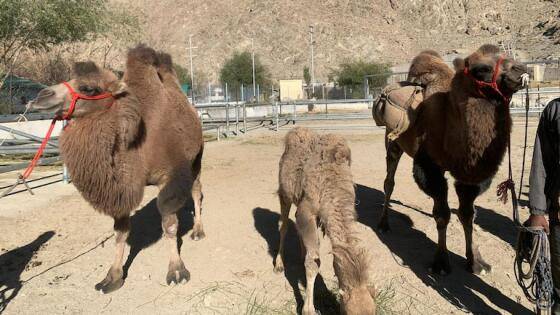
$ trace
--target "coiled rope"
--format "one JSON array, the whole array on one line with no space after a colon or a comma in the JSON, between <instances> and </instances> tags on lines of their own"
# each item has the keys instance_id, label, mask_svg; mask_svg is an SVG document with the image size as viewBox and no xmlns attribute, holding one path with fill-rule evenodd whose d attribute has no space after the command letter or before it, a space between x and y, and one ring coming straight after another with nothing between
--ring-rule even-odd
<instances>
[{"instance_id":1,"label":"coiled rope","mask_svg":"<svg viewBox=\"0 0 560 315\"><path fill-rule=\"evenodd\" d=\"M516 254L514 262L514 271L517 283L521 288L528 300L536 305L538 311L547 311L551 308L553 300L553 282L551 268L551 257L548 236L543 227L530 227L523 225L520 221L518 206L518 199L515 190L515 184L513 180L511 162L511 150L510 143L508 143L508 163L509 171L507 180L498 185L497 192L498 198L505 204L508 198L508 190L510 191L512 198L513 220L518 230L518 237L516 247ZM528 90L528 76L523 76L523 81ZM530 98L526 97L526 115L528 115L529 104L528 103ZM528 270L524 271L524 266L528 266ZM526 147L527 137L525 137L525 149ZM524 160L522 172L524 171Z\"/></svg>"}]
</instances>

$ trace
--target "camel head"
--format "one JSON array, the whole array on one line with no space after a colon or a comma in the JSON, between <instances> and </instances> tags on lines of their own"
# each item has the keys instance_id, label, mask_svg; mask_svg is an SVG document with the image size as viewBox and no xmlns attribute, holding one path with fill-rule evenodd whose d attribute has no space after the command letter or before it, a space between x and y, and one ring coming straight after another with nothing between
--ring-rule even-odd
<instances>
[{"instance_id":1,"label":"camel head","mask_svg":"<svg viewBox=\"0 0 560 315\"><path fill-rule=\"evenodd\" d=\"M523 82L522 76L527 72L527 67L523 64L514 60L513 58L507 56L503 56L497 46L487 44L482 46L476 51L465 59L455 59L454 64L455 70L468 75L477 82L478 86L482 86L485 92L494 84L502 95L507 98L517 91L522 88Z\"/></svg>"},{"instance_id":2,"label":"camel head","mask_svg":"<svg viewBox=\"0 0 560 315\"><path fill-rule=\"evenodd\" d=\"M55 112L60 116L68 114L72 100L72 94L70 88L79 94L79 98L76 102L72 117L82 117L94 112L105 109L111 105L115 98L123 96L127 93L126 85L115 76L111 71L99 68L95 63L89 61L75 63L72 78L70 81L48 87L40 91L36 99L30 103L30 109L45 112ZM96 97L103 97L99 99L91 99Z\"/></svg>"},{"instance_id":3,"label":"camel head","mask_svg":"<svg viewBox=\"0 0 560 315\"><path fill-rule=\"evenodd\" d=\"M526 65L510 58L505 58L502 64L502 71L498 79L498 85L503 93L510 96L516 92L523 88L523 76L527 74L528 70Z\"/></svg>"},{"instance_id":4,"label":"camel head","mask_svg":"<svg viewBox=\"0 0 560 315\"><path fill-rule=\"evenodd\" d=\"M376 307L374 299L375 297L375 290L373 286L362 285L358 287L353 288L346 291L341 290L341 301L340 305L342 314L350 315L369 314L376 314Z\"/></svg>"}]
</instances>

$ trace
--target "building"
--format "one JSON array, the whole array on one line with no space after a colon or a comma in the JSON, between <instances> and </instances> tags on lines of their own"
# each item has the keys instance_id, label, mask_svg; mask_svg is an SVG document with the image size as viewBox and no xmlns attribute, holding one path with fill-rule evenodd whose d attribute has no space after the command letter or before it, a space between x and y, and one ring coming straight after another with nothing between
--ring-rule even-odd
<instances>
[{"instance_id":1,"label":"building","mask_svg":"<svg viewBox=\"0 0 560 315\"><path fill-rule=\"evenodd\" d=\"M303 81L298 79L292 80L279 80L280 90L280 101L291 101L304 99L303 86Z\"/></svg>"}]
</instances>

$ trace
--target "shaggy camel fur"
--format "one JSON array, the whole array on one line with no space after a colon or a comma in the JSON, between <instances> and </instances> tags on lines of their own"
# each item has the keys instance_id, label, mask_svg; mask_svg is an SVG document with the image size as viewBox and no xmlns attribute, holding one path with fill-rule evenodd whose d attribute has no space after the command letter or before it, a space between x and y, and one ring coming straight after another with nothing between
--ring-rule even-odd
<instances>
[{"instance_id":1,"label":"shaggy camel fur","mask_svg":"<svg viewBox=\"0 0 560 315\"><path fill-rule=\"evenodd\" d=\"M279 272L283 270L282 256L291 203L297 205L296 226L306 251L305 260L306 277L307 283L303 314L315 314L313 299L314 283L320 267L318 224L323 227L332 244L334 259L334 268L342 293L341 311L345 314L375 314L374 289L367 285L368 277L368 263L365 253L357 248L357 240L351 226L356 222L355 203L355 194L350 165L350 150L344 139L333 135L319 136L304 128L296 128L287 134L285 141L285 150L280 161L279 182L279 196L281 207L281 221L279 250L275 260L275 271Z\"/></svg>"},{"instance_id":2,"label":"shaggy camel fur","mask_svg":"<svg viewBox=\"0 0 560 315\"><path fill-rule=\"evenodd\" d=\"M477 274L488 272L492 269L482 258L472 239L473 221L475 212L474 203L476 197L487 189L502 160L509 141L511 126L511 118L509 112L509 105L499 93L488 87L479 88L474 80L491 83L496 71L496 82L501 93L507 98L522 87L522 74L527 71L525 66L506 57L497 70L496 66L501 57L498 47L490 45L484 45L464 60L455 62L458 71L453 78L448 92L437 92L425 99L421 105L415 128L421 143L414 156L413 176L420 188L434 200L433 214L438 230L438 247L431 270L443 274L451 272L446 244L446 231L450 218L450 211L447 199L448 188L444 174L447 170L456 179L455 186L459 201L458 215L465 232L467 267L470 271ZM467 66L469 75L463 70Z\"/></svg>"},{"instance_id":3,"label":"shaggy camel fur","mask_svg":"<svg viewBox=\"0 0 560 315\"><path fill-rule=\"evenodd\" d=\"M93 62L77 63L74 70L74 78L68 82L73 89L84 95L92 96L107 92L112 94L112 99L92 100L78 100L72 121L60 137L62 156L73 178L73 182L84 198L98 211L114 218L114 228L116 232L116 257L105 279L96 285L96 289L108 293L123 286L123 255L130 228L130 213L140 205L145 185L157 185L160 189L156 204L162 217L162 229L170 247L171 256L166 280L168 284L189 280L190 276L179 254L177 240L178 221L176 213L183 207L190 193L194 201L195 217L192 238L197 239L204 237L201 219L201 207L202 197L200 177L203 142L201 124L195 109L188 102L181 90L173 69L170 56L141 45L128 52L124 79L120 82L112 72L98 68ZM69 91L64 85L60 84L42 90L32 108L48 111L68 112L71 97Z\"/></svg>"},{"instance_id":4,"label":"shaggy camel fur","mask_svg":"<svg viewBox=\"0 0 560 315\"><path fill-rule=\"evenodd\" d=\"M444 92L449 89L454 73L443 60L438 53L432 50L427 50L422 52L412 60L407 79L407 81L420 84L424 87L423 94L424 100L437 93ZM390 202L395 183L394 179L399 162L404 152L413 157L418 149L420 142L415 130L412 126L395 140L397 141L389 141L388 136L391 130L386 130L385 138L386 158L386 177L384 183L384 191L385 195L383 211L378 228L380 231L385 232L389 230L388 215L390 206Z\"/></svg>"}]
</instances>

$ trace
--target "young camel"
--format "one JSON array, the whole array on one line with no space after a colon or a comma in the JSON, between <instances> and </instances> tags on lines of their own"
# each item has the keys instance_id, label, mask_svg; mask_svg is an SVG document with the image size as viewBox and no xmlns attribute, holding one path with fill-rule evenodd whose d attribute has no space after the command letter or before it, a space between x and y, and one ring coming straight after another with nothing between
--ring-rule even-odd
<instances>
[{"instance_id":1,"label":"young camel","mask_svg":"<svg viewBox=\"0 0 560 315\"><path fill-rule=\"evenodd\" d=\"M448 91L454 74L437 52L430 50L425 50L413 59L410 66L407 81L420 84L424 87L423 94L424 100L437 93ZM386 232L390 230L388 218L391 196L394 189L395 181L394 179L398 165L403 153L405 153L412 157L415 155L420 143L415 129L411 126L408 130L403 133L394 141L389 140L388 135L392 130L387 129L385 135L386 161L386 177L384 183L384 205L382 215L377 228L382 232Z\"/></svg>"},{"instance_id":2,"label":"young camel","mask_svg":"<svg viewBox=\"0 0 560 315\"><path fill-rule=\"evenodd\" d=\"M305 249L306 295L302 313L307 315L316 313L313 300L314 283L320 267L318 224L322 227L331 241L334 260L334 268L342 294L341 312L345 314L375 314L374 288L367 285L368 277L368 262L364 252L356 247L357 240L352 225L356 222L355 203L355 194L350 165L350 150L344 139L333 135L319 136L304 128L296 128L287 134L285 141L285 150L280 161L279 182L279 196L281 207L281 221L279 250L275 260L275 272L283 271L282 257L291 204L297 205L296 220L297 229Z\"/></svg>"},{"instance_id":3,"label":"young camel","mask_svg":"<svg viewBox=\"0 0 560 315\"><path fill-rule=\"evenodd\" d=\"M190 276L179 254L177 240L178 223L177 214L191 194L194 201L195 215L192 238L196 240L204 237L201 219L201 207L202 197L200 177L203 142L201 127L196 110L188 102L181 90L169 56L140 44L128 53L123 81L119 81L113 73L99 68L92 62L76 63L73 78L66 85L61 84L52 86L41 91L31 107L44 111L55 111L74 118L60 137L61 153L79 192L97 211L113 217L116 234L116 255L105 279L96 285L96 289L106 293L119 289L123 284L123 258L125 243L130 231L130 213L140 205L145 185L158 185L160 191L157 200L157 206L162 217L162 228L169 245L171 255L166 279L168 284L188 281ZM110 93L108 98L96 100L82 99L97 96ZM73 114L70 109L73 97L78 97ZM71 93L71 89L78 92L81 96Z\"/></svg>"},{"instance_id":4,"label":"young camel","mask_svg":"<svg viewBox=\"0 0 560 315\"><path fill-rule=\"evenodd\" d=\"M436 93L425 99L421 106L415 128L421 143L414 157L413 175L420 188L434 200L433 213L438 231L438 247L432 267L433 272L445 274L451 272L446 244L446 231L450 218L450 211L447 200L448 186L443 173L447 171L455 178L455 187L459 200L458 216L465 232L467 268L476 275L491 271L491 267L483 260L472 238L473 222L475 211L474 204L475 198L487 189L502 160L508 145L511 128L511 119L509 111L509 98L522 87L522 76L527 70L525 66L511 59L502 57L498 48L492 45L484 45L463 61L456 62L457 71L453 78L448 92ZM497 89L487 86L493 83L497 84Z\"/></svg>"}]
</instances>

